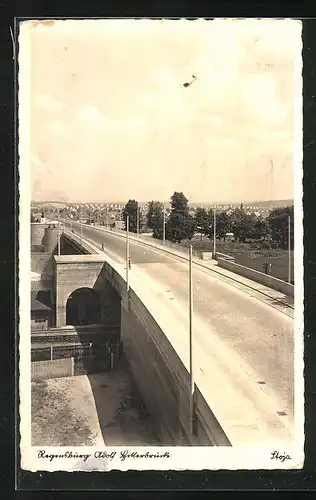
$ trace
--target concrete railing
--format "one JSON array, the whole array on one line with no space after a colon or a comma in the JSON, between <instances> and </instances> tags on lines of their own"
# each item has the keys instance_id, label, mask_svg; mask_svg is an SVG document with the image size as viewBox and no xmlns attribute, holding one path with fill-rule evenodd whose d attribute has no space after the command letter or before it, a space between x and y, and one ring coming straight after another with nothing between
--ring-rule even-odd
<instances>
[{"instance_id":1,"label":"concrete railing","mask_svg":"<svg viewBox=\"0 0 316 500\"><path fill-rule=\"evenodd\" d=\"M100 254L101 250L91 243L90 243L84 238L83 237L81 241L81 237L74 233L69 229L68 228L64 228L63 230L63 234L80 248L89 254Z\"/></svg>"},{"instance_id":2,"label":"concrete railing","mask_svg":"<svg viewBox=\"0 0 316 500\"><path fill-rule=\"evenodd\" d=\"M265 274L247 267L243 266L232 261L227 259L221 258L217 258L218 266L240 275L249 279L256 282L268 287L290 296L294 297L294 286L291 284L267 274Z\"/></svg>"},{"instance_id":3,"label":"concrete railing","mask_svg":"<svg viewBox=\"0 0 316 500\"><path fill-rule=\"evenodd\" d=\"M235 258L234 257L223 253L217 252L216 251L215 258L216 260L220 259L224 259L230 261L235 262Z\"/></svg>"}]
</instances>

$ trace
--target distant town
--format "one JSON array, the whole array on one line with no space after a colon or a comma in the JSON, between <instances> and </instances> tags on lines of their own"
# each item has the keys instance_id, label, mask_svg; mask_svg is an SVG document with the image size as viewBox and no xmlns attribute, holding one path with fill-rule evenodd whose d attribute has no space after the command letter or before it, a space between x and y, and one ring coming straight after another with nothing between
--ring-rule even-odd
<instances>
[{"instance_id":1,"label":"distant town","mask_svg":"<svg viewBox=\"0 0 316 500\"><path fill-rule=\"evenodd\" d=\"M51 217L62 211L64 215L75 220L80 220L87 223L92 222L103 223L107 225L112 223L119 229L123 224L122 216L126 203L120 202L111 203L107 202L75 202L53 201L33 201L31 210L33 219L40 219L43 212ZM291 198L286 200L260 201L248 202L242 203L246 214L252 214L264 218L268 217L270 211L276 208L291 206L294 204ZM229 215L238 207L242 204L238 203L222 202L224 203L189 203L190 214L194 216L198 208L210 209L220 211L224 211ZM137 202L141 216L146 217L148 210L148 202ZM170 202L163 202L167 216L171 210Z\"/></svg>"}]
</instances>

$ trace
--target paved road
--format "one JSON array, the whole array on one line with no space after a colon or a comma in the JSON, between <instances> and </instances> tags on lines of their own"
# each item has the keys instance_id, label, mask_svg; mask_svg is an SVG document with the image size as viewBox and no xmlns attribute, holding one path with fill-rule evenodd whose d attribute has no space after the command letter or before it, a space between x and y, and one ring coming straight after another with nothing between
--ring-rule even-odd
<instances>
[{"instance_id":1,"label":"paved road","mask_svg":"<svg viewBox=\"0 0 316 500\"><path fill-rule=\"evenodd\" d=\"M263 391L275 397L278 402L278 411L284 411L292 420L294 411L294 323L292 319L281 312L261 302L212 275L193 268L194 296L194 313L197 318L203 321L220 341L225 343L231 352L239 356L248 373L260 386ZM135 266L157 282L157 286L162 287L171 299L183 306L183 311L187 311L188 297L188 273L187 264L179 262L170 256L130 241L130 250L132 269ZM106 253L117 262L124 263L126 247L124 239L114 234L106 233L96 228L83 226L83 236L100 246L103 240ZM205 333L197 328L195 332L195 340L205 350L212 349L212 336L208 337ZM80 232L78 224L73 223L74 231ZM182 317L186 322L186 314Z\"/></svg>"}]
</instances>

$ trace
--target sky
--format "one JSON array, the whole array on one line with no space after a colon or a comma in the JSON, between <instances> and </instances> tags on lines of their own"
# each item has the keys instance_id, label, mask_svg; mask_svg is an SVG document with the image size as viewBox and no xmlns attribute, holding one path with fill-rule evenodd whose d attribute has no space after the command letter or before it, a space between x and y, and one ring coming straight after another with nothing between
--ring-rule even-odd
<instances>
[{"instance_id":1,"label":"sky","mask_svg":"<svg viewBox=\"0 0 316 500\"><path fill-rule=\"evenodd\" d=\"M33 200L78 201L93 202L139 200L168 200L174 191L182 191L193 202L206 202L293 199L293 159L295 138L301 136L293 116L295 99L301 92L301 77L295 78L295 69L301 58L301 23L294 20L159 20L102 20L26 21L20 28L19 81L21 107L19 136L25 146L25 155L20 148L20 168L30 170L31 196ZM192 74L197 78L188 88L182 84L192 80Z\"/></svg>"}]
</instances>

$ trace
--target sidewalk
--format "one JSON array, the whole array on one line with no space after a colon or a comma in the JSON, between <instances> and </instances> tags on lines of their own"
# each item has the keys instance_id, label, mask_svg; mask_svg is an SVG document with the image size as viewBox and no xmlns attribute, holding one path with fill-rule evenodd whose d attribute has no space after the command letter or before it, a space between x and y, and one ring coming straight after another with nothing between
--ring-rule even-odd
<instances>
[{"instance_id":1,"label":"sidewalk","mask_svg":"<svg viewBox=\"0 0 316 500\"><path fill-rule=\"evenodd\" d=\"M213 260L212 261L203 263L203 267L205 267L216 273L226 277L232 280L238 281L238 282L259 292L269 296L269 297L283 302L289 305L294 305L294 298L286 295L278 291L256 282L240 275L236 273L234 273L219 266L218 265L217 261Z\"/></svg>"}]
</instances>

